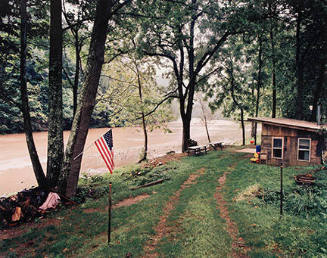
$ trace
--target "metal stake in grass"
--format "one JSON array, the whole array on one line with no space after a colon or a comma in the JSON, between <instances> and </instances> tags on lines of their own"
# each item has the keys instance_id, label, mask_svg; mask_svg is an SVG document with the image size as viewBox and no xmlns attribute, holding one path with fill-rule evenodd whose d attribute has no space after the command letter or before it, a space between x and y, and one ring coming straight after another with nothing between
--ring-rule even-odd
<instances>
[{"instance_id":1,"label":"metal stake in grass","mask_svg":"<svg viewBox=\"0 0 327 258\"><path fill-rule=\"evenodd\" d=\"M281 163L280 170L280 216L284 215L283 214L283 163Z\"/></svg>"},{"instance_id":2,"label":"metal stake in grass","mask_svg":"<svg viewBox=\"0 0 327 258\"><path fill-rule=\"evenodd\" d=\"M108 202L108 245L110 244L111 236L111 222L112 212L111 214L112 206L112 199L111 194L112 196L111 192L112 184L110 181L109 185Z\"/></svg>"}]
</instances>

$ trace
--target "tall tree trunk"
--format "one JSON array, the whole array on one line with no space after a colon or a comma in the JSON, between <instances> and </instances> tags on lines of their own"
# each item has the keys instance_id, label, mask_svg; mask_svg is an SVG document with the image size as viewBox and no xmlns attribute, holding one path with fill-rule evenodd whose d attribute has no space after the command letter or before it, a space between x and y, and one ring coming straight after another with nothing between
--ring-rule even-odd
<instances>
[{"instance_id":1,"label":"tall tree trunk","mask_svg":"<svg viewBox=\"0 0 327 258\"><path fill-rule=\"evenodd\" d=\"M22 110L24 122L24 128L26 139L28 149L34 172L37 182L40 187L47 187L46 178L44 173L38 156L33 137L32 130L28 97L27 89L26 72L26 66L27 44L27 13L26 0L20 0L20 13L21 17L20 32L20 42L21 46L20 51L20 82L21 94Z\"/></svg>"},{"instance_id":2,"label":"tall tree trunk","mask_svg":"<svg viewBox=\"0 0 327 258\"><path fill-rule=\"evenodd\" d=\"M259 44L258 63L258 71L257 90L256 102L255 113L255 117L258 117L259 108L260 98L260 90L262 86L262 69L263 65L262 54L262 44L263 44L261 36L259 36L258 41L259 39ZM257 123L255 123L254 134L254 138L255 146L257 143Z\"/></svg>"},{"instance_id":3,"label":"tall tree trunk","mask_svg":"<svg viewBox=\"0 0 327 258\"><path fill-rule=\"evenodd\" d=\"M203 120L205 127L208 140L209 144L211 141L208 128L207 119L207 118L205 114L204 106L202 101L200 98L199 102L200 101L201 108L203 117Z\"/></svg>"},{"instance_id":4,"label":"tall tree trunk","mask_svg":"<svg viewBox=\"0 0 327 258\"><path fill-rule=\"evenodd\" d=\"M190 127L192 115L193 107L194 94L196 83L196 78L197 74L196 74L194 66L195 60L194 44L195 34L195 29L196 15L193 13L190 28L189 48L188 50L189 68L188 75L189 79L188 90L188 96L180 93L180 97L182 96L182 102L180 98L180 105L181 116L183 124L183 133L182 148L182 152L185 152L188 148L191 140L190 133ZM183 81L183 73L184 61L180 63L180 80ZM192 0L192 5L194 9L197 9L197 0ZM183 92L183 83L180 84L180 91ZM185 101L187 98L187 106L185 111ZM181 47L179 52L183 53L183 49Z\"/></svg>"},{"instance_id":5,"label":"tall tree trunk","mask_svg":"<svg viewBox=\"0 0 327 258\"><path fill-rule=\"evenodd\" d=\"M142 84L140 76L140 71L139 71L137 62L134 59L134 63L136 70L138 82L138 89L139 93L140 103L142 107L141 116L142 114L142 124L144 135L144 149L143 156L139 161L139 163L147 160L148 144L148 137L146 124L145 115L143 107L143 99L142 88Z\"/></svg>"},{"instance_id":6,"label":"tall tree trunk","mask_svg":"<svg viewBox=\"0 0 327 258\"><path fill-rule=\"evenodd\" d=\"M244 112L243 108L240 108L241 114L241 119L242 135L242 144L244 147L246 139L245 138L245 131L244 116Z\"/></svg>"},{"instance_id":7,"label":"tall tree trunk","mask_svg":"<svg viewBox=\"0 0 327 258\"><path fill-rule=\"evenodd\" d=\"M142 125L144 136L144 150L142 158L139 161L140 164L142 161L146 161L147 160L148 148L148 137L146 124L145 115L143 111L142 112Z\"/></svg>"},{"instance_id":8,"label":"tall tree trunk","mask_svg":"<svg viewBox=\"0 0 327 258\"><path fill-rule=\"evenodd\" d=\"M73 117L74 117L76 112L77 106L78 84L79 85L80 66L80 54L81 48L79 40L78 29L77 29L74 36L75 38L75 72L73 88Z\"/></svg>"},{"instance_id":9,"label":"tall tree trunk","mask_svg":"<svg viewBox=\"0 0 327 258\"><path fill-rule=\"evenodd\" d=\"M276 62L275 51L275 47L273 21L271 21L270 34L271 45L272 57L272 91L273 89L272 96L272 118L276 118L277 98L276 77Z\"/></svg>"},{"instance_id":10,"label":"tall tree trunk","mask_svg":"<svg viewBox=\"0 0 327 258\"><path fill-rule=\"evenodd\" d=\"M186 116L182 117L183 130L182 147L182 152L184 152L188 149L190 141L190 127L191 119Z\"/></svg>"},{"instance_id":11,"label":"tall tree trunk","mask_svg":"<svg viewBox=\"0 0 327 258\"><path fill-rule=\"evenodd\" d=\"M185 111L185 103L183 95L180 92L179 94L179 100L180 112L182 123L183 130L182 137L182 152L184 152L187 150L190 137L190 123L187 122Z\"/></svg>"},{"instance_id":12,"label":"tall tree trunk","mask_svg":"<svg viewBox=\"0 0 327 258\"><path fill-rule=\"evenodd\" d=\"M184 152L188 149L191 138L190 133L191 125L190 127L192 116L193 106L195 87L195 79L193 75L192 75L189 88L189 95L188 93L186 112L184 110L184 115L182 116L183 126L183 132L182 151Z\"/></svg>"},{"instance_id":13,"label":"tall tree trunk","mask_svg":"<svg viewBox=\"0 0 327 258\"><path fill-rule=\"evenodd\" d=\"M82 158L82 155L75 159L74 158L83 151L88 131L90 119L93 111L103 63L104 63L104 51L106 38L108 30L108 21L112 14L112 9L114 4L112 0L98 0L97 4L94 24L92 32L88 58L87 65L87 70L85 75L85 79L78 98L79 99L77 108L72 127L71 133L67 144L63 166L60 179L60 185L61 191L69 197L73 196L76 192Z\"/></svg>"},{"instance_id":14,"label":"tall tree trunk","mask_svg":"<svg viewBox=\"0 0 327 258\"><path fill-rule=\"evenodd\" d=\"M211 141L208 129L207 120L206 116L204 114L204 122L207 136L209 144Z\"/></svg>"},{"instance_id":15,"label":"tall tree trunk","mask_svg":"<svg viewBox=\"0 0 327 258\"><path fill-rule=\"evenodd\" d=\"M74 38L75 58L75 69L74 82L71 82L67 73L66 75L72 87L73 93L73 118L75 115L77 107L78 96L78 88L80 76L81 66L81 59L80 54L82 46L82 40L80 40L79 33L80 28L81 30L81 26L80 13L77 14L78 17L77 24L73 24L70 20L66 12L65 5L63 7L63 14L72 34Z\"/></svg>"},{"instance_id":16,"label":"tall tree trunk","mask_svg":"<svg viewBox=\"0 0 327 258\"><path fill-rule=\"evenodd\" d=\"M146 124L145 115L143 111L142 112L142 124L144 135L144 151L143 156L139 162L144 161L148 160L147 159L148 149L148 137Z\"/></svg>"},{"instance_id":17,"label":"tall tree trunk","mask_svg":"<svg viewBox=\"0 0 327 258\"><path fill-rule=\"evenodd\" d=\"M49 69L49 104L48 127L48 151L47 174L47 180L50 186L52 187L57 186L63 159L64 146L63 139L63 124L62 95L62 34L62 0L50 0L50 46Z\"/></svg>"},{"instance_id":18,"label":"tall tree trunk","mask_svg":"<svg viewBox=\"0 0 327 258\"><path fill-rule=\"evenodd\" d=\"M325 64L326 66L326 59L321 59L319 66L318 75L317 85L315 90L314 93L313 104L313 108L311 116L311 121L316 121L317 119L317 111L320 97L323 90L323 87L325 79L324 79L326 71Z\"/></svg>"},{"instance_id":19,"label":"tall tree trunk","mask_svg":"<svg viewBox=\"0 0 327 258\"><path fill-rule=\"evenodd\" d=\"M231 89L231 94L233 101L238 108L240 109L241 114L241 118L242 136L242 144L244 147L245 143L245 133L244 116L244 109L242 105L237 101L235 94L235 83L233 71L234 67L233 68L233 63L231 60L230 65L230 70L229 75L230 73Z\"/></svg>"},{"instance_id":20,"label":"tall tree trunk","mask_svg":"<svg viewBox=\"0 0 327 258\"><path fill-rule=\"evenodd\" d=\"M295 118L301 120L303 119L303 103L304 99L303 86L303 59L301 53L301 45L302 43L301 38L301 34L300 29L301 31L302 13L302 8L300 3L299 1L298 11L298 15L296 23L296 88L297 92L296 93L295 114Z\"/></svg>"}]
</instances>

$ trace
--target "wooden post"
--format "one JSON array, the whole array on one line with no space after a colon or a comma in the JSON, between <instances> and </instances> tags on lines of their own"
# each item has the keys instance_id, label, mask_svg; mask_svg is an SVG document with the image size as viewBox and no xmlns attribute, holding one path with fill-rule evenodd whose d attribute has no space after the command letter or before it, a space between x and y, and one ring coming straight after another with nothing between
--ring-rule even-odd
<instances>
[{"instance_id":1,"label":"wooden post","mask_svg":"<svg viewBox=\"0 0 327 258\"><path fill-rule=\"evenodd\" d=\"M111 236L111 224L112 212L111 214L112 206L112 196L111 198L112 193L111 191L112 185L110 181L109 185L108 202L108 245L110 244Z\"/></svg>"},{"instance_id":2,"label":"wooden post","mask_svg":"<svg viewBox=\"0 0 327 258\"><path fill-rule=\"evenodd\" d=\"M281 164L280 169L280 216L284 215L283 214L283 164Z\"/></svg>"}]
</instances>

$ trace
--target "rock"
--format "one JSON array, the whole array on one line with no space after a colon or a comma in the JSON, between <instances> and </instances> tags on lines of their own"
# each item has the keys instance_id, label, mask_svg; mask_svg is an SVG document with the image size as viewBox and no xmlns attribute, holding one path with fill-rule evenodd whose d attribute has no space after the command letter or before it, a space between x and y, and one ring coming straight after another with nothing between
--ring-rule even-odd
<instances>
[{"instance_id":1,"label":"rock","mask_svg":"<svg viewBox=\"0 0 327 258\"><path fill-rule=\"evenodd\" d=\"M21 207L16 207L15 210L14 215L13 213L11 221L14 222L20 221L21 217L23 216Z\"/></svg>"}]
</instances>

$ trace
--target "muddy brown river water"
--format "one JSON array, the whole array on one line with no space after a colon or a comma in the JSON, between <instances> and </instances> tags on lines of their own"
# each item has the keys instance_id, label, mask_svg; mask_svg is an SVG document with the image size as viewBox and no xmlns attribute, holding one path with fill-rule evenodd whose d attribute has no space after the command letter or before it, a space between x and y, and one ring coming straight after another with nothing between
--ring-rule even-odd
<instances>
[{"instance_id":1,"label":"muddy brown river water","mask_svg":"<svg viewBox=\"0 0 327 258\"><path fill-rule=\"evenodd\" d=\"M36 185L36 182L27 148L24 134L0 135L0 196L6 196L10 194ZM125 128L113 128L113 136L116 168L137 162L143 147L143 134L141 128L130 127ZM155 130L149 133L149 158L151 158L163 155L167 152L173 150L177 152L181 151L182 124L178 121L168 123L168 128L173 132L167 133L160 130ZM106 166L97 150L93 142L108 130L108 128L103 128L99 129L90 129L88 135L86 143L86 149L83 155L81 172L92 174L107 172ZM215 120L209 122L209 130L212 141L222 141L228 144L236 144L241 142L241 129L239 123L223 120ZM47 139L47 132L38 132L34 134L34 138L42 165L45 170L46 167ZM207 144L208 142L204 126L199 119L192 119L191 132L192 139L196 140L200 144ZM64 131L65 143L69 135L69 131ZM247 136L250 127L247 125Z\"/></svg>"}]
</instances>

